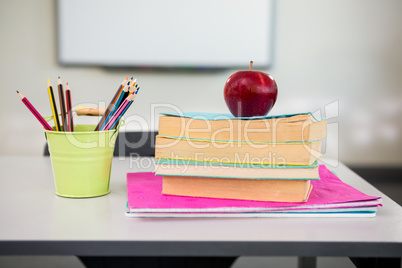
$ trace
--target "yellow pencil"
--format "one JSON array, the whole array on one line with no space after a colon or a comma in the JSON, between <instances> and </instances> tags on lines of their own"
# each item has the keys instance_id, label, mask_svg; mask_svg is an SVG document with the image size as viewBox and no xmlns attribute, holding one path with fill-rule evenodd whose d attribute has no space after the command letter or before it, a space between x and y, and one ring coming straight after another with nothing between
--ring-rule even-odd
<instances>
[{"instance_id":1,"label":"yellow pencil","mask_svg":"<svg viewBox=\"0 0 402 268\"><path fill-rule=\"evenodd\" d=\"M55 125L55 129L56 131L60 131L61 130L60 126L60 122L59 121L57 108L54 97L53 89L51 85L49 78L47 81L47 86L49 97L51 107L53 115L53 117Z\"/></svg>"}]
</instances>

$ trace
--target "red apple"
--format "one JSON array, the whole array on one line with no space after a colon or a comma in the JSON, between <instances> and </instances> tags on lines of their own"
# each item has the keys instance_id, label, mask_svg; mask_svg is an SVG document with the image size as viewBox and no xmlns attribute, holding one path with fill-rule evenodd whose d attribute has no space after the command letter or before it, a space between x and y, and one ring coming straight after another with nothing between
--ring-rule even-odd
<instances>
[{"instance_id":1,"label":"red apple","mask_svg":"<svg viewBox=\"0 0 402 268\"><path fill-rule=\"evenodd\" d=\"M239 71L232 74L227 80L224 89L224 99L230 111L235 117L240 117L265 116L271 110L275 103L277 98L277 85L274 79L268 74L263 72L251 70L253 62L251 61L249 71Z\"/></svg>"}]
</instances>

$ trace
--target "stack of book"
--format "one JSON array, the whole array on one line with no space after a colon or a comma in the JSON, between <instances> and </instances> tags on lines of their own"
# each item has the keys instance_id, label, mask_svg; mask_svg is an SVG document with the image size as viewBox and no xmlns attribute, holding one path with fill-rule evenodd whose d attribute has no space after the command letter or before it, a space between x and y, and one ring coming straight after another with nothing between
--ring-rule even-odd
<instances>
[{"instance_id":1,"label":"stack of book","mask_svg":"<svg viewBox=\"0 0 402 268\"><path fill-rule=\"evenodd\" d=\"M164 114L160 117L159 126L159 134L156 138L156 147L155 156L157 165L155 174L164 176L162 194L184 196L263 201L290 202L306 202L312 190L311 180L319 180L319 174L317 160L321 154L321 147L322 141L326 136L326 120L317 120L310 113L267 117L236 118L226 114L185 113L183 114Z\"/></svg>"},{"instance_id":2,"label":"stack of book","mask_svg":"<svg viewBox=\"0 0 402 268\"><path fill-rule=\"evenodd\" d=\"M316 120L310 113L280 116L245 118L235 118L230 115L216 114L187 113L183 114L164 114L160 117L159 134L156 139L156 172L127 173L127 183L128 199L126 216L131 217L375 217L378 206L381 206L381 198L367 195L346 184L323 165L318 165L317 160L320 156L321 143L326 134L326 120Z\"/></svg>"}]
</instances>

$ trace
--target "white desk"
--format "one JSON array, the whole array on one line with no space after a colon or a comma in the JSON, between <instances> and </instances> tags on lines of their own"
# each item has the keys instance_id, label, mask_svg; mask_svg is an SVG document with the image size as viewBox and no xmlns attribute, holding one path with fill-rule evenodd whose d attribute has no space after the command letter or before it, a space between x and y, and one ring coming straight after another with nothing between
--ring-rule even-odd
<instances>
[{"instance_id":1,"label":"white desk","mask_svg":"<svg viewBox=\"0 0 402 268\"><path fill-rule=\"evenodd\" d=\"M167 218L128 218L124 215L126 203L126 173L140 171L136 168L130 168L129 159L124 160L114 159L111 180L111 194L102 197L83 199L72 199L59 197L54 194L54 185L50 159L46 157L0 157L0 180L1 184L0 205L0 255L68 255L91 256L283 256L343 256L366 257L402 257L402 208L342 164L334 170L345 182L370 195L378 195L383 197L383 207L378 209L377 218L239 218L235 219L221 218L187 219ZM151 158L144 158L141 163L148 165L153 162ZM153 164L146 170L152 171Z\"/></svg>"}]
</instances>

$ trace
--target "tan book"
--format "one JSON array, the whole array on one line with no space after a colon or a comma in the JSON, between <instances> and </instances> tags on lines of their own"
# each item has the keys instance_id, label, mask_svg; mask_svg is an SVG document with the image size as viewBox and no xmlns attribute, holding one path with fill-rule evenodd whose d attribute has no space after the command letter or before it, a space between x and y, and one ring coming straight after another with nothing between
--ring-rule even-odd
<instances>
[{"instance_id":1,"label":"tan book","mask_svg":"<svg viewBox=\"0 0 402 268\"><path fill-rule=\"evenodd\" d=\"M202 140L178 137L163 136L159 135L156 137L155 154L155 159L164 158L212 162L235 163L289 165L311 165L318 159L321 154L321 140L309 142L287 142L279 143L239 142Z\"/></svg>"},{"instance_id":2,"label":"tan book","mask_svg":"<svg viewBox=\"0 0 402 268\"><path fill-rule=\"evenodd\" d=\"M269 165L247 164L224 163L218 162L209 162L173 159L160 158L156 160L155 175L180 176L213 177L220 178L256 179L272 179L303 180L319 180L319 164L316 162L308 166L285 166Z\"/></svg>"},{"instance_id":3,"label":"tan book","mask_svg":"<svg viewBox=\"0 0 402 268\"><path fill-rule=\"evenodd\" d=\"M159 134L166 136L173 136L213 140L236 141L259 141L272 142L295 141L312 141L321 139L326 136L326 120L319 121L309 113L268 117L270 116L244 119L237 119L232 116L223 114L195 113L184 113L183 115L173 114L165 114L160 116L159 121Z\"/></svg>"},{"instance_id":4,"label":"tan book","mask_svg":"<svg viewBox=\"0 0 402 268\"><path fill-rule=\"evenodd\" d=\"M309 180L265 180L243 179L227 179L221 178L199 177L167 176L163 176L162 192L163 194L183 196L216 198L261 201L286 202L307 202L312 186Z\"/></svg>"}]
</instances>

